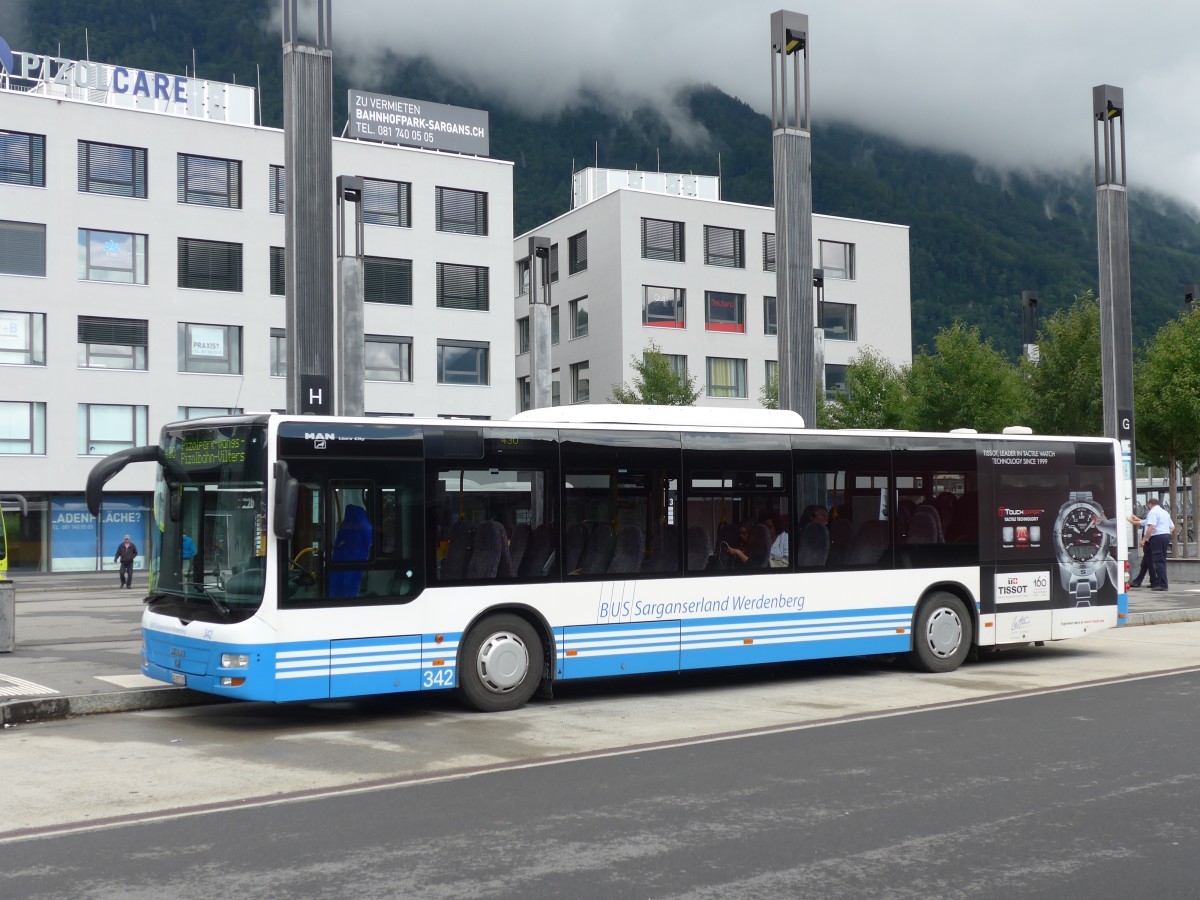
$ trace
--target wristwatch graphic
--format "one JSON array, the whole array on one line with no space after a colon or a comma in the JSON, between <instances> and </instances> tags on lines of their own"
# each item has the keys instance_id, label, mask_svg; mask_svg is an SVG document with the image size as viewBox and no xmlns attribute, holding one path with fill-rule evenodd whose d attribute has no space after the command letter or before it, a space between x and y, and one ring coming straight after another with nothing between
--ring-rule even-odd
<instances>
[{"instance_id":1,"label":"wristwatch graphic","mask_svg":"<svg viewBox=\"0 0 1200 900\"><path fill-rule=\"evenodd\" d=\"M1063 586L1077 603L1089 600L1104 583L1107 573L1106 562L1112 537L1098 527L1098 521L1104 518L1103 509L1093 500L1091 491L1070 492L1067 502L1060 508L1054 527L1054 540Z\"/></svg>"}]
</instances>

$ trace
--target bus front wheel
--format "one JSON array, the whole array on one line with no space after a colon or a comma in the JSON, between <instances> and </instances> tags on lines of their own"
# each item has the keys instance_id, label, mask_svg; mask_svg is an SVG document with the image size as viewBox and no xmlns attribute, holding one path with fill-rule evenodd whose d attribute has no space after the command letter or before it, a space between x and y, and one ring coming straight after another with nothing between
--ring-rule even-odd
<instances>
[{"instance_id":1,"label":"bus front wheel","mask_svg":"<svg viewBox=\"0 0 1200 900\"><path fill-rule=\"evenodd\" d=\"M958 668L967 657L972 643L972 622L965 606L959 598L947 592L937 592L928 597L922 604L918 612L914 627L914 648L911 654L911 662L918 670L935 673L948 672Z\"/></svg>"},{"instance_id":2,"label":"bus front wheel","mask_svg":"<svg viewBox=\"0 0 1200 900\"><path fill-rule=\"evenodd\" d=\"M473 627L468 634L458 667L459 680L462 697L468 705L479 711L490 712L513 710L525 704L536 690L542 675L544 660L543 645L535 629L523 618L508 613L488 617Z\"/></svg>"}]
</instances>

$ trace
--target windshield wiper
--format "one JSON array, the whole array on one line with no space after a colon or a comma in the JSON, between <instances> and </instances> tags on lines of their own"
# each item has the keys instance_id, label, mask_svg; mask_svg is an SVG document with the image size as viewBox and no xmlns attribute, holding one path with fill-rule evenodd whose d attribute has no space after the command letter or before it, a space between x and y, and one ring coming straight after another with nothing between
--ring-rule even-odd
<instances>
[{"instance_id":1,"label":"windshield wiper","mask_svg":"<svg viewBox=\"0 0 1200 900\"><path fill-rule=\"evenodd\" d=\"M199 582L191 582L190 585L199 588L201 592L205 595L218 610L221 614L223 618L229 616L231 612L230 607L217 598L214 594L210 592L204 584Z\"/></svg>"}]
</instances>

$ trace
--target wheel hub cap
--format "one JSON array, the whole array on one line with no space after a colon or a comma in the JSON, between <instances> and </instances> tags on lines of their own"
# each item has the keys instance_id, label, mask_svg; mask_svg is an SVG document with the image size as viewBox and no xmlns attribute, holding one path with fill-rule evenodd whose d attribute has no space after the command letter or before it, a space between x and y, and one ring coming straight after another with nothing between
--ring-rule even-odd
<instances>
[{"instance_id":1,"label":"wheel hub cap","mask_svg":"<svg viewBox=\"0 0 1200 900\"><path fill-rule=\"evenodd\" d=\"M490 636L480 647L477 660L477 670L482 683L490 690L496 693L507 693L519 685L526 676L529 666L528 650L518 636L509 632L502 632Z\"/></svg>"},{"instance_id":2,"label":"wheel hub cap","mask_svg":"<svg viewBox=\"0 0 1200 900\"><path fill-rule=\"evenodd\" d=\"M933 653L940 658L947 658L953 655L960 645L962 638L962 625L958 617L952 610L943 608L937 610L931 617L929 621L927 635L929 646Z\"/></svg>"}]
</instances>

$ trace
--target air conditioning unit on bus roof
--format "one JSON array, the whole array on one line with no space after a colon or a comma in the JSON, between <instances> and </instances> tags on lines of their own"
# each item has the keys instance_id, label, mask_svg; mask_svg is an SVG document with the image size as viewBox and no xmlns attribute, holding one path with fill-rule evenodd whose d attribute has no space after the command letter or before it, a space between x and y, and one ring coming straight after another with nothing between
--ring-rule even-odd
<instances>
[{"instance_id":1,"label":"air conditioning unit on bus roof","mask_svg":"<svg viewBox=\"0 0 1200 900\"><path fill-rule=\"evenodd\" d=\"M527 410L512 417L512 421L560 424L632 424L674 427L707 427L798 429L804 428L803 418L796 412L789 410L745 409L723 409L675 406L634 404L582 404Z\"/></svg>"}]
</instances>

